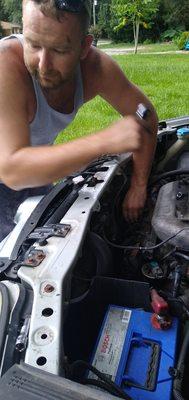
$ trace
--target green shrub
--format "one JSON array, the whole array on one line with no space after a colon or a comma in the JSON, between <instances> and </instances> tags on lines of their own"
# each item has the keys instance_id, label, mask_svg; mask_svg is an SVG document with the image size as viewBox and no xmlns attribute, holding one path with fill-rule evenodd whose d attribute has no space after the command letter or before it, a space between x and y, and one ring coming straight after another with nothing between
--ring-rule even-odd
<instances>
[{"instance_id":1,"label":"green shrub","mask_svg":"<svg viewBox=\"0 0 189 400\"><path fill-rule=\"evenodd\" d=\"M179 49L182 50L185 48L186 43L189 39L189 31L184 31L186 32L182 32L180 36L177 38L176 43Z\"/></svg>"},{"instance_id":2,"label":"green shrub","mask_svg":"<svg viewBox=\"0 0 189 400\"><path fill-rule=\"evenodd\" d=\"M163 42L166 41L171 41L175 39L176 37L177 39L179 35L179 38L181 33L182 32L178 31L178 29L169 29L165 31L161 34L161 39Z\"/></svg>"},{"instance_id":3,"label":"green shrub","mask_svg":"<svg viewBox=\"0 0 189 400\"><path fill-rule=\"evenodd\" d=\"M144 45L149 45L153 43L154 42L150 39L145 39L143 42Z\"/></svg>"},{"instance_id":4,"label":"green shrub","mask_svg":"<svg viewBox=\"0 0 189 400\"><path fill-rule=\"evenodd\" d=\"M97 25L93 26L93 24L89 29L89 33L93 35L95 37L93 38L97 40L102 36L102 32L101 28Z\"/></svg>"}]
</instances>

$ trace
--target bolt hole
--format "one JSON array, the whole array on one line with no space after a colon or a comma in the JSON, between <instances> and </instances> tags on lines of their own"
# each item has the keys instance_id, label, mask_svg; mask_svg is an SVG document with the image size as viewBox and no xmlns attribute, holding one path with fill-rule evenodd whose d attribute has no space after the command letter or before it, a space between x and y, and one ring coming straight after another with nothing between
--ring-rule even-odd
<instances>
[{"instance_id":1,"label":"bolt hole","mask_svg":"<svg viewBox=\"0 0 189 400\"><path fill-rule=\"evenodd\" d=\"M46 364L47 360L45 357L39 357L36 362L38 364L36 365L42 366Z\"/></svg>"},{"instance_id":2,"label":"bolt hole","mask_svg":"<svg viewBox=\"0 0 189 400\"><path fill-rule=\"evenodd\" d=\"M88 197L83 198L86 200L87 200L90 198Z\"/></svg>"},{"instance_id":3,"label":"bolt hole","mask_svg":"<svg viewBox=\"0 0 189 400\"><path fill-rule=\"evenodd\" d=\"M82 210L82 214L85 214L87 212L83 211Z\"/></svg>"},{"instance_id":4,"label":"bolt hole","mask_svg":"<svg viewBox=\"0 0 189 400\"><path fill-rule=\"evenodd\" d=\"M52 308L46 308L42 310L42 315L45 317L50 317L53 313L54 312Z\"/></svg>"},{"instance_id":5,"label":"bolt hole","mask_svg":"<svg viewBox=\"0 0 189 400\"><path fill-rule=\"evenodd\" d=\"M42 338L43 340L47 338L47 334L42 334L41 336L41 340Z\"/></svg>"}]
</instances>

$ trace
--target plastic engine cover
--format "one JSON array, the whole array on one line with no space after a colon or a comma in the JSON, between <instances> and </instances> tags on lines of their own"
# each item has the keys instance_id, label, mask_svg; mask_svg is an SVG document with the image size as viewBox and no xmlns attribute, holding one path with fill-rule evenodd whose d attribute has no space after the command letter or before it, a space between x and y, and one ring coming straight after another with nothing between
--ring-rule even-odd
<instances>
[{"instance_id":1,"label":"plastic engine cover","mask_svg":"<svg viewBox=\"0 0 189 400\"><path fill-rule=\"evenodd\" d=\"M152 224L153 228L159 239L164 240L170 238L169 243L176 246L180 247L183 249L188 249L189 245L189 184L185 181L177 181L175 182L171 182L165 185L160 189L154 212L152 220Z\"/></svg>"}]
</instances>

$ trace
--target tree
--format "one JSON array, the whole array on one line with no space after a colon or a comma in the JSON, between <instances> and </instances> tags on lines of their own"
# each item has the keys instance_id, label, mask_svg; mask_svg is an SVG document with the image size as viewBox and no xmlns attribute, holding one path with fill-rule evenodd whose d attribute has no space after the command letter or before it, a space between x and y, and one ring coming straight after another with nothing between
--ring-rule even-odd
<instances>
[{"instance_id":1,"label":"tree","mask_svg":"<svg viewBox=\"0 0 189 400\"><path fill-rule=\"evenodd\" d=\"M159 4L159 0L112 0L111 6L112 14L117 15L118 25L113 29L118 30L122 28L130 22L132 21L135 46L134 52L137 53L137 51L139 36L140 25L142 25L147 29L150 25L150 21L153 15L157 14Z\"/></svg>"},{"instance_id":2,"label":"tree","mask_svg":"<svg viewBox=\"0 0 189 400\"><path fill-rule=\"evenodd\" d=\"M22 0L1 0L2 6L2 8L8 17L8 19L10 22L21 23L22 19Z\"/></svg>"},{"instance_id":3,"label":"tree","mask_svg":"<svg viewBox=\"0 0 189 400\"><path fill-rule=\"evenodd\" d=\"M180 27L184 30L189 30L189 1L187 0L165 0L163 1L164 5L164 11L165 9L164 15L164 19L169 29L174 27Z\"/></svg>"},{"instance_id":4,"label":"tree","mask_svg":"<svg viewBox=\"0 0 189 400\"><path fill-rule=\"evenodd\" d=\"M110 2L106 2L104 0L102 4L101 2L100 5L98 15L98 24L101 29L104 36L108 36L109 31L110 27Z\"/></svg>"},{"instance_id":5,"label":"tree","mask_svg":"<svg viewBox=\"0 0 189 400\"><path fill-rule=\"evenodd\" d=\"M0 0L0 21L4 21L5 20L6 22L7 18L7 15L4 9L4 1L2 0Z\"/></svg>"}]
</instances>

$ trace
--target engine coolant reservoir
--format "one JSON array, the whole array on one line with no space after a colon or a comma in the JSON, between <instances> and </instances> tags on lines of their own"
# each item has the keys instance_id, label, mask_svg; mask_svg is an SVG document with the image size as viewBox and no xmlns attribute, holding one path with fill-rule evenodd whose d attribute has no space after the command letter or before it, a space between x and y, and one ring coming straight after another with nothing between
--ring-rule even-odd
<instances>
[{"instance_id":1,"label":"engine coolant reservoir","mask_svg":"<svg viewBox=\"0 0 189 400\"><path fill-rule=\"evenodd\" d=\"M169 161L182 151L188 144L189 146L189 126L181 128L180 127L177 131L177 140L168 150L163 160L158 164L157 171L163 171Z\"/></svg>"}]
</instances>

